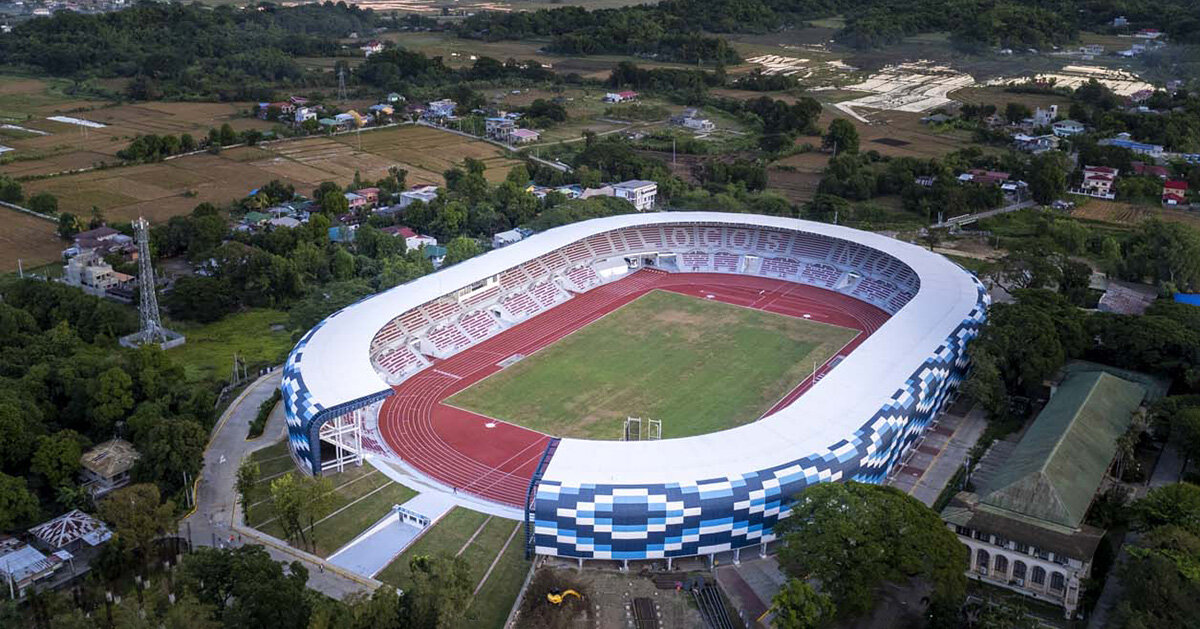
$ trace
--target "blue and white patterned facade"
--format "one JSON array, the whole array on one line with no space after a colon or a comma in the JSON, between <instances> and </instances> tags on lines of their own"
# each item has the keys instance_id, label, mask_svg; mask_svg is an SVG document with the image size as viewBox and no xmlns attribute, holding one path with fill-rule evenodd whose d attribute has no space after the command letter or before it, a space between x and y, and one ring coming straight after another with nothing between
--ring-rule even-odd
<instances>
[{"instance_id":1,"label":"blue and white patterned facade","mask_svg":"<svg viewBox=\"0 0 1200 629\"><path fill-rule=\"evenodd\" d=\"M542 554L599 559L646 559L715 553L771 541L774 524L787 513L789 499L811 483L849 479L879 483L931 421L968 369L966 348L985 320L989 297L976 278L942 257L887 237L831 225L774 217L697 212L624 215L581 222L548 231L361 301L328 317L302 338L287 359L281 384L291 450L298 465L308 473L321 473L320 425L352 410L367 406L393 393L371 360L373 337L402 314L515 267L560 251L588 238L624 230L650 230L661 237L651 248L631 250L684 255L698 248L758 255L782 249L789 233L854 243L858 254L824 259L845 275L858 268L866 278L884 267L893 278L904 276L905 299L871 301L894 316L797 401L768 418L721 433L637 444L564 439L541 463L527 510L530 549ZM865 301L871 299L845 288L842 292ZM804 281L797 273L788 281Z\"/></svg>"},{"instance_id":2,"label":"blue and white patterned facade","mask_svg":"<svg viewBox=\"0 0 1200 629\"><path fill-rule=\"evenodd\" d=\"M319 474L321 465L318 434L321 425L337 416L358 408L364 407L391 394L391 388L385 388L373 394L331 407L327 407L318 401L306 385L304 377L305 356L308 343L327 323L354 306L350 306L330 316L305 334L290 353L284 367L280 387L287 428L290 453L302 470L309 474Z\"/></svg>"},{"instance_id":3,"label":"blue and white patterned facade","mask_svg":"<svg viewBox=\"0 0 1200 629\"><path fill-rule=\"evenodd\" d=\"M772 541L774 524L787 514L789 500L809 484L847 479L876 483L882 480L938 412L950 392L960 384L968 365L966 345L977 336L990 302L985 288L975 279L978 290L977 307L874 416L850 437L820 452L798 458L790 463L723 478L698 479L693 483L630 485L567 484L544 478L538 483L530 517L533 521L532 547L537 554L600 559L649 559L710 554Z\"/></svg>"}]
</instances>

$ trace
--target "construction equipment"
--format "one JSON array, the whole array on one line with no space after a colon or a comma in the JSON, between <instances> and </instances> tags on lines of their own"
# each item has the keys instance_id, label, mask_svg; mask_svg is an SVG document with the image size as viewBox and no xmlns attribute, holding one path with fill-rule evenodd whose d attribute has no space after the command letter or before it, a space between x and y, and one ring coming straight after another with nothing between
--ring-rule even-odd
<instances>
[{"instance_id":1,"label":"construction equipment","mask_svg":"<svg viewBox=\"0 0 1200 629\"><path fill-rule=\"evenodd\" d=\"M568 589L564 591L553 590L546 595L548 601L555 605L561 605L565 597L573 595L577 598L582 599L582 597L579 593L572 589Z\"/></svg>"}]
</instances>

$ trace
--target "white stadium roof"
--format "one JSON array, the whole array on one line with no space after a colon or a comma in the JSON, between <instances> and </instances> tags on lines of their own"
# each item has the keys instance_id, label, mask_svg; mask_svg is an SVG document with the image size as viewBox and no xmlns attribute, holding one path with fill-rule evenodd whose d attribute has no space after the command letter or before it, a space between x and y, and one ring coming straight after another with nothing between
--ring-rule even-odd
<instances>
[{"instance_id":1,"label":"white stadium roof","mask_svg":"<svg viewBox=\"0 0 1200 629\"><path fill-rule=\"evenodd\" d=\"M543 477L567 484L582 483L634 484L684 482L731 476L796 460L800 456L824 453L833 444L849 438L872 417L978 306L978 289L973 277L951 261L922 248L881 235L827 224L770 216L701 212L673 212L622 215L576 223L543 232L358 302L338 312L313 333L304 350L303 381L315 401L328 408L375 394L390 388L370 363L369 348L374 335L390 320L411 309L594 234L633 226L704 223L797 230L852 241L889 254L909 266L921 280L917 295L796 402L768 418L725 431L693 437L646 442L595 441L563 438Z\"/></svg>"}]
</instances>

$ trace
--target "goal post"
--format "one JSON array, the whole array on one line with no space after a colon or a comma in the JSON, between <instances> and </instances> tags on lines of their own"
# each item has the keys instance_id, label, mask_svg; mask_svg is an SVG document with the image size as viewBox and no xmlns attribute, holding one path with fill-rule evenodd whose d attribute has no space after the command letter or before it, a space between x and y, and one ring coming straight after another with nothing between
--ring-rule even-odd
<instances>
[{"instance_id":1,"label":"goal post","mask_svg":"<svg viewBox=\"0 0 1200 629\"><path fill-rule=\"evenodd\" d=\"M661 420L649 419L645 419L634 417L627 417L624 423L623 436L623 441L657 440L661 440Z\"/></svg>"}]
</instances>

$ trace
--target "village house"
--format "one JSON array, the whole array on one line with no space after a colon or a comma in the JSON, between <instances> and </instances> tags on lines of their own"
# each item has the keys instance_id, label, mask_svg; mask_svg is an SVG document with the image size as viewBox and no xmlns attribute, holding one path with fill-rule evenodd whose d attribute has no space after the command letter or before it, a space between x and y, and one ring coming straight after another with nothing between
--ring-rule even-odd
<instances>
[{"instance_id":1,"label":"village house","mask_svg":"<svg viewBox=\"0 0 1200 629\"><path fill-rule=\"evenodd\" d=\"M136 247L131 237L107 226L102 226L91 230L80 232L73 237L73 245L62 252L64 257L69 257L90 249L102 257L112 254L121 254L131 260L136 260Z\"/></svg>"},{"instance_id":2,"label":"village house","mask_svg":"<svg viewBox=\"0 0 1200 629\"><path fill-rule=\"evenodd\" d=\"M78 554L82 551L102 545L111 539L112 533L102 521L88 514L76 509L30 529L29 533L35 538L37 545L47 552L56 553L64 551L71 554Z\"/></svg>"},{"instance_id":3,"label":"village house","mask_svg":"<svg viewBox=\"0 0 1200 629\"><path fill-rule=\"evenodd\" d=\"M986 187L994 187L1008 181L1011 177L1010 173L999 171L990 171L982 169L972 169L959 175L958 180L963 183L971 182Z\"/></svg>"},{"instance_id":4,"label":"village house","mask_svg":"<svg viewBox=\"0 0 1200 629\"><path fill-rule=\"evenodd\" d=\"M132 276L118 272L94 250L86 250L69 259L67 264L63 268L63 282L82 289L89 294L101 297L105 296L106 292L133 280Z\"/></svg>"},{"instance_id":5,"label":"village house","mask_svg":"<svg viewBox=\"0 0 1200 629\"><path fill-rule=\"evenodd\" d=\"M1117 137L1099 140L1098 144L1104 146L1113 146L1127 149L1133 152L1151 157L1156 159L1163 156L1164 146L1137 142L1133 141L1129 133L1121 133L1116 136Z\"/></svg>"},{"instance_id":6,"label":"village house","mask_svg":"<svg viewBox=\"0 0 1200 629\"><path fill-rule=\"evenodd\" d=\"M1128 430L1140 408L1165 390L1165 386L1144 375L1083 363L1070 365L1065 379L1054 390L1053 396L1020 438L996 441L979 462L971 479L972 491L958 492L940 514L947 527L956 534L969 558L967 576L1062 608L1066 618L1072 618L1079 606L1084 582L1091 576L1093 556L1106 531L1085 522L1085 517L1096 496L1106 490L1108 471L1117 452L1117 440Z\"/></svg>"},{"instance_id":7,"label":"village house","mask_svg":"<svg viewBox=\"0 0 1200 629\"><path fill-rule=\"evenodd\" d=\"M509 118L500 116L498 117L490 117L485 119L485 135L490 138L506 142L508 141L509 134L515 129L515 122Z\"/></svg>"},{"instance_id":8,"label":"village house","mask_svg":"<svg viewBox=\"0 0 1200 629\"><path fill-rule=\"evenodd\" d=\"M540 132L528 129L513 129L509 135L509 140L511 144L523 144L535 142L540 138Z\"/></svg>"},{"instance_id":9,"label":"village house","mask_svg":"<svg viewBox=\"0 0 1200 629\"><path fill-rule=\"evenodd\" d=\"M442 99L429 102L424 112L425 117L438 119L447 118L453 118L457 104L454 100Z\"/></svg>"},{"instance_id":10,"label":"village house","mask_svg":"<svg viewBox=\"0 0 1200 629\"><path fill-rule=\"evenodd\" d=\"M1118 169L1109 167L1085 166L1081 186L1076 193L1099 198L1110 199L1114 198L1113 186L1119 173Z\"/></svg>"},{"instance_id":11,"label":"village house","mask_svg":"<svg viewBox=\"0 0 1200 629\"><path fill-rule=\"evenodd\" d=\"M296 107L294 111L293 118L294 124L300 125L309 120L316 120L318 117L318 113L314 108L306 107Z\"/></svg>"},{"instance_id":12,"label":"village house","mask_svg":"<svg viewBox=\"0 0 1200 629\"><path fill-rule=\"evenodd\" d=\"M1186 204L1186 196L1188 188L1188 182L1181 180L1168 180L1164 182L1161 198L1162 205L1167 206L1180 206Z\"/></svg>"},{"instance_id":13,"label":"village house","mask_svg":"<svg viewBox=\"0 0 1200 629\"><path fill-rule=\"evenodd\" d=\"M373 40L361 46L360 45L360 50L364 52L364 57L369 57L374 54L384 51L384 45L382 42Z\"/></svg>"},{"instance_id":14,"label":"village house","mask_svg":"<svg viewBox=\"0 0 1200 629\"><path fill-rule=\"evenodd\" d=\"M636 100L638 97L638 93L634 91L623 91L619 92L612 92L606 93L602 100L607 103L621 103Z\"/></svg>"},{"instance_id":15,"label":"village house","mask_svg":"<svg viewBox=\"0 0 1200 629\"><path fill-rule=\"evenodd\" d=\"M420 248L420 251L431 263L436 270L441 267L448 251L445 247L437 245L427 245Z\"/></svg>"},{"instance_id":16,"label":"village house","mask_svg":"<svg viewBox=\"0 0 1200 629\"><path fill-rule=\"evenodd\" d=\"M437 239L431 236L418 234L413 230L406 226L388 226L380 230L394 237L399 237L405 239L406 250L416 250L423 246L436 246L438 243Z\"/></svg>"},{"instance_id":17,"label":"village house","mask_svg":"<svg viewBox=\"0 0 1200 629\"><path fill-rule=\"evenodd\" d=\"M1139 161L1132 161L1131 166L1134 173L1140 176L1153 176L1164 180L1170 177L1170 171L1167 167L1159 165L1149 164Z\"/></svg>"},{"instance_id":18,"label":"village house","mask_svg":"<svg viewBox=\"0 0 1200 629\"><path fill-rule=\"evenodd\" d=\"M96 446L84 453L81 459L81 484L94 498L98 498L114 490L129 484L131 470L139 459L139 455L130 443L121 439L114 439Z\"/></svg>"},{"instance_id":19,"label":"village house","mask_svg":"<svg viewBox=\"0 0 1200 629\"><path fill-rule=\"evenodd\" d=\"M437 198L437 187L432 185L418 185L400 194L400 198L399 205L401 209L406 208L413 203L417 202L430 203Z\"/></svg>"},{"instance_id":20,"label":"village house","mask_svg":"<svg viewBox=\"0 0 1200 629\"><path fill-rule=\"evenodd\" d=\"M366 197L354 192L348 192L343 194L347 202L351 213L357 213L369 209L370 205Z\"/></svg>"},{"instance_id":21,"label":"village house","mask_svg":"<svg viewBox=\"0 0 1200 629\"><path fill-rule=\"evenodd\" d=\"M1058 148L1060 143L1059 136L1052 134L1033 136L1021 133L1019 133L1013 136L1014 144L1014 148L1021 151L1033 154L1039 154L1049 150L1054 150Z\"/></svg>"},{"instance_id":22,"label":"village house","mask_svg":"<svg viewBox=\"0 0 1200 629\"><path fill-rule=\"evenodd\" d=\"M656 201L657 189L657 183L653 181L639 180L630 180L613 185L614 196L627 200L639 211L644 211L652 209Z\"/></svg>"},{"instance_id":23,"label":"village house","mask_svg":"<svg viewBox=\"0 0 1200 629\"><path fill-rule=\"evenodd\" d=\"M1060 137L1068 137L1086 132L1086 126L1079 122L1070 119L1057 121L1052 124L1052 130L1054 135Z\"/></svg>"},{"instance_id":24,"label":"village house","mask_svg":"<svg viewBox=\"0 0 1200 629\"><path fill-rule=\"evenodd\" d=\"M66 558L61 554L45 555L37 549L11 536L0 536L0 580L7 589L9 598L16 599L23 598L30 587L39 582L44 582L52 578L55 573L65 565L70 555L66 553Z\"/></svg>"},{"instance_id":25,"label":"village house","mask_svg":"<svg viewBox=\"0 0 1200 629\"><path fill-rule=\"evenodd\" d=\"M356 190L355 193L364 198L368 208L373 208L377 206L379 202L381 190L376 187L367 187Z\"/></svg>"}]
</instances>

